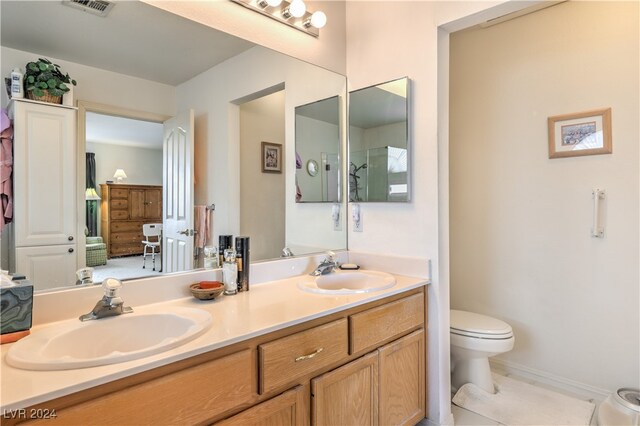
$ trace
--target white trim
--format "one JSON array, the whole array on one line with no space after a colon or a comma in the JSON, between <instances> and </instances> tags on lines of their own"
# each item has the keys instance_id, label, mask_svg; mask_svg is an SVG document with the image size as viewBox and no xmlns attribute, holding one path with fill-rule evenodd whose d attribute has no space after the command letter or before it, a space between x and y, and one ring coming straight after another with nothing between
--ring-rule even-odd
<instances>
[{"instance_id":1,"label":"white trim","mask_svg":"<svg viewBox=\"0 0 640 426\"><path fill-rule=\"evenodd\" d=\"M493 371L499 374L507 375L507 374L530 380L562 390L589 399L600 401L604 400L612 391L596 387L547 372L539 370L510 361L494 358L490 358L490 364Z\"/></svg>"}]
</instances>

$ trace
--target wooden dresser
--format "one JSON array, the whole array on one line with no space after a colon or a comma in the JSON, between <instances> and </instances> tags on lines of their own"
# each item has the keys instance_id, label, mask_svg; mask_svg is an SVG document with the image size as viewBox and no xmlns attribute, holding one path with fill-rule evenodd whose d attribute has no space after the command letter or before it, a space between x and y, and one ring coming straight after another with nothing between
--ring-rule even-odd
<instances>
[{"instance_id":1,"label":"wooden dresser","mask_svg":"<svg viewBox=\"0 0 640 426\"><path fill-rule=\"evenodd\" d=\"M146 223L162 223L162 187L150 185L110 184L101 184L101 235L106 245L108 258L143 253L143 235L142 226Z\"/></svg>"}]
</instances>

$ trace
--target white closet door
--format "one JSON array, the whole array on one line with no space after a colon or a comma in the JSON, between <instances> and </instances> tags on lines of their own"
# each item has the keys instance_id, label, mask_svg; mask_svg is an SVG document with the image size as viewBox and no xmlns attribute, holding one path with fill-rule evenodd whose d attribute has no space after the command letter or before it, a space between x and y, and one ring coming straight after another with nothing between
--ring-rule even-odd
<instances>
[{"instance_id":1,"label":"white closet door","mask_svg":"<svg viewBox=\"0 0 640 426\"><path fill-rule=\"evenodd\" d=\"M193 208L194 192L194 173L193 169L194 149L194 111L190 109L168 120L164 124L163 167L163 235L162 258L162 271L166 273L182 271L187 271L193 269L194 230L194 212Z\"/></svg>"},{"instance_id":2,"label":"white closet door","mask_svg":"<svg viewBox=\"0 0 640 426\"><path fill-rule=\"evenodd\" d=\"M60 287L67 287L74 284L76 280L75 269L76 271L76 261L75 244L68 245L57 245L38 247L28 247L16 248L16 271L30 279L36 290L42 290Z\"/></svg>"},{"instance_id":3,"label":"white closet door","mask_svg":"<svg viewBox=\"0 0 640 426\"><path fill-rule=\"evenodd\" d=\"M16 101L14 119L14 175L15 239L16 247L75 244L77 239L76 230L76 189L76 110L59 106Z\"/></svg>"}]
</instances>

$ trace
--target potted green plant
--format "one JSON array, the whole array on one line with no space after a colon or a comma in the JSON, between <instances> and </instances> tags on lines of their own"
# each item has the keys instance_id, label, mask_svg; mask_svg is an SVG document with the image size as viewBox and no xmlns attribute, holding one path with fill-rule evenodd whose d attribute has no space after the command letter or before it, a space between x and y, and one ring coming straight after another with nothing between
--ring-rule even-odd
<instances>
[{"instance_id":1,"label":"potted green plant","mask_svg":"<svg viewBox=\"0 0 640 426\"><path fill-rule=\"evenodd\" d=\"M26 71L24 76L26 93L29 99L59 104L62 103L62 95L70 91L69 84L76 85L76 81L70 78L69 74L63 74L59 65L53 63L45 58L40 58L35 62L29 62L26 66Z\"/></svg>"}]
</instances>

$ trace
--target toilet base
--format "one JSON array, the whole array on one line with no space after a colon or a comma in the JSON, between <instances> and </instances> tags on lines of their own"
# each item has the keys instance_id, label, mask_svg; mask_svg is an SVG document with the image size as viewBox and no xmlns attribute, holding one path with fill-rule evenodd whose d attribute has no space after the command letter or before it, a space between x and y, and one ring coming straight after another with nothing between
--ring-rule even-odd
<instances>
[{"instance_id":1,"label":"toilet base","mask_svg":"<svg viewBox=\"0 0 640 426\"><path fill-rule=\"evenodd\" d=\"M470 359L459 359L454 361L452 376L452 389L458 389L463 385L467 383L471 383L492 394L495 394L495 389L491 375L491 372L488 358L472 358Z\"/></svg>"}]
</instances>

